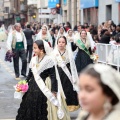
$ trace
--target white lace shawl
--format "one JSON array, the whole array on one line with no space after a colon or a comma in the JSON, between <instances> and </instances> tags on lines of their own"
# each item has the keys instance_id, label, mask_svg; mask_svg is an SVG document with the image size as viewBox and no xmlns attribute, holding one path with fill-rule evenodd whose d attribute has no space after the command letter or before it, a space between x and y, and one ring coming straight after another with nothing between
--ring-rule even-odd
<instances>
[{"instance_id":1,"label":"white lace shawl","mask_svg":"<svg viewBox=\"0 0 120 120\"><path fill-rule=\"evenodd\" d=\"M57 46L57 41L60 36L66 36L66 33L64 28L62 27L61 27L58 32L57 38L56 36L55 46ZM63 34L60 33L60 29L62 28L64 32L63 33Z\"/></svg>"},{"instance_id":2,"label":"white lace shawl","mask_svg":"<svg viewBox=\"0 0 120 120\"><path fill-rule=\"evenodd\" d=\"M46 55L40 63L38 63L39 65L39 67L37 68L39 72L39 74L43 72L45 70L53 67L54 66L55 66L54 62L50 56ZM34 62L33 64L31 59L31 61L29 67L30 68L32 68L32 65L34 65ZM37 62L38 60L38 56L35 56L36 60ZM33 59L35 57L31 58Z\"/></svg>"},{"instance_id":3,"label":"white lace shawl","mask_svg":"<svg viewBox=\"0 0 120 120\"><path fill-rule=\"evenodd\" d=\"M66 37L68 41L72 42L73 41L74 41L74 34L72 29L69 29L66 34ZM69 31L72 31L72 36L69 36ZM72 40L72 41L71 41L71 40Z\"/></svg>"},{"instance_id":4,"label":"white lace shawl","mask_svg":"<svg viewBox=\"0 0 120 120\"><path fill-rule=\"evenodd\" d=\"M44 27L46 27L47 30L46 39L49 40L47 41L51 43L52 46L53 40L52 42L52 38L49 31L47 26L45 25L41 26ZM42 39L45 40L42 38L42 28L38 34L37 33L36 40L38 40Z\"/></svg>"},{"instance_id":5,"label":"white lace shawl","mask_svg":"<svg viewBox=\"0 0 120 120\"><path fill-rule=\"evenodd\" d=\"M30 64L31 66L29 67L32 67L32 71L36 82L38 86L43 93L53 105L54 105L58 108L57 113L59 119L62 119L64 117L64 113L61 107L61 93L60 89L59 80L58 81L58 89L57 98L52 94L51 90L49 90L47 86L45 84L42 79L39 75L41 73L45 70L54 66L55 66L54 62L50 57L46 55L42 61L40 62L42 63L39 63L37 62L38 58L37 56L33 57ZM36 65L39 64L39 66L37 69ZM56 71L56 68L55 69Z\"/></svg>"},{"instance_id":6,"label":"white lace shawl","mask_svg":"<svg viewBox=\"0 0 120 120\"><path fill-rule=\"evenodd\" d=\"M58 47L56 46L53 53L54 58L57 63L55 64L59 64L57 65L62 67L64 64L65 62L65 66L67 63L70 63L71 74L73 83L74 83L74 86L73 87L75 91L78 91L77 84L78 80L78 76L76 67L74 59L73 53L71 49L71 43L69 42L67 42L66 49L65 55L66 54L65 58L66 58L64 62L61 58L60 59L56 59L59 54L60 54L58 50Z\"/></svg>"},{"instance_id":7,"label":"white lace shawl","mask_svg":"<svg viewBox=\"0 0 120 120\"><path fill-rule=\"evenodd\" d=\"M48 56L48 55L45 56L44 59L39 63L40 64L39 67L37 68L39 74L42 73L45 70L49 69L49 68L51 68L55 66L55 73L56 73L56 77L58 82L58 91L59 91L59 93L61 93L63 95L64 98L66 98L61 84L60 77L59 77L58 70L57 71L56 63L54 60L51 56ZM32 63L32 60L31 61L29 65L29 68L31 68L32 69L32 67L34 65L34 63ZM35 56L36 57L36 61L38 61L38 57L37 56ZM32 59L33 59L33 58Z\"/></svg>"},{"instance_id":8,"label":"white lace shawl","mask_svg":"<svg viewBox=\"0 0 120 120\"><path fill-rule=\"evenodd\" d=\"M87 31L86 43L85 44L86 48L92 47L90 48L93 49L94 49L95 45L95 43L92 38L91 34L88 32ZM79 38L81 41L81 38L80 33L76 33L74 37L74 42L76 45L76 42Z\"/></svg>"}]
</instances>

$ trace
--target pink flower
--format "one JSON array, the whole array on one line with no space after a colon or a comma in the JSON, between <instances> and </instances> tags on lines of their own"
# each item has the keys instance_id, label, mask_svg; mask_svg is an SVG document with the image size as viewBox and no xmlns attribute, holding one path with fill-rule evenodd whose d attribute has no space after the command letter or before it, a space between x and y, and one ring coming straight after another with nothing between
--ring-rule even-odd
<instances>
[{"instance_id":1,"label":"pink flower","mask_svg":"<svg viewBox=\"0 0 120 120\"><path fill-rule=\"evenodd\" d=\"M14 85L15 90L18 92L23 92L23 93L27 92L28 88L29 87L27 82L25 81L27 80L22 80L18 82L18 85L17 83L15 87Z\"/></svg>"},{"instance_id":2,"label":"pink flower","mask_svg":"<svg viewBox=\"0 0 120 120\"><path fill-rule=\"evenodd\" d=\"M23 92L27 92L28 88L28 84L26 84L22 85L24 84L20 85L21 91Z\"/></svg>"}]
</instances>

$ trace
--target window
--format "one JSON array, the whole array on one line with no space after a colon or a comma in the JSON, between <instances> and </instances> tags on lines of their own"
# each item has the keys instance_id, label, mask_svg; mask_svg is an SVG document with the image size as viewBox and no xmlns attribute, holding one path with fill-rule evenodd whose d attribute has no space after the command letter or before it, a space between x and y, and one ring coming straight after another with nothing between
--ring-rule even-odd
<instances>
[{"instance_id":1,"label":"window","mask_svg":"<svg viewBox=\"0 0 120 120\"><path fill-rule=\"evenodd\" d=\"M5 7L4 9L5 11L3 12L8 13L9 13L9 7Z\"/></svg>"},{"instance_id":2,"label":"window","mask_svg":"<svg viewBox=\"0 0 120 120\"><path fill-rule=\"evenodd\" d=\"M106 20L111 20L112 18L112 5L107 5L106 8Z\"/></svg>"}]
</instances>

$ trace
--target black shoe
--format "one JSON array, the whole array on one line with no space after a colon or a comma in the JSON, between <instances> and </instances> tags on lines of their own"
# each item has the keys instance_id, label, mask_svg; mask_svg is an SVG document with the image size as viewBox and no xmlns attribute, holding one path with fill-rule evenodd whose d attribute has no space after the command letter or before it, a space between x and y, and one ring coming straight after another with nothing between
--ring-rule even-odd
<instances>
[{"instance_id":1,"label":"black shoe","mask_svg":"<svg viewBox=\"0 0 120 120\"><path fill-rule=\"evenodd\" d=\"M21 74L22 76L27 77L25 74Z\"/></svg>"}]
</instances>

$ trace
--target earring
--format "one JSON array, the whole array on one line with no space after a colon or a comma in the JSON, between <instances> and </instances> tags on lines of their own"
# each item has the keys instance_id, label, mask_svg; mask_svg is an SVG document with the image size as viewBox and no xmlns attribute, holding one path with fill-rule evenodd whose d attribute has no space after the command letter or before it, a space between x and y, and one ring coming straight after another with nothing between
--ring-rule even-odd
<instances>
[{"instance_id":1,"label":"earring","mask_svg":"<svg viewBox=\"0 0 120 120\"><path fill-rule=\"evenodd\" d=\"M105 114L105 115L109 113L112 108L112 103L111 105L110 101L106 100L103 106Z\"/></svg>"},{"instance_id":2,"label":"earring","mask_svg":"<svg viewBox=\"0 0 120 120\"><path fill-rule=\"evenodd\" d=\"M40 53L42 56L43 52L43 51L41 51Z\"/></svg>"}]
</instances>

